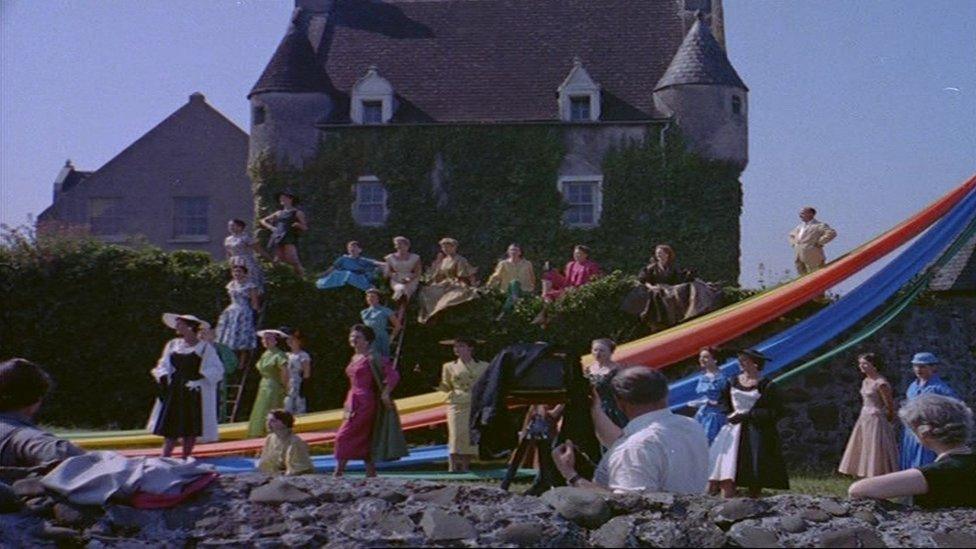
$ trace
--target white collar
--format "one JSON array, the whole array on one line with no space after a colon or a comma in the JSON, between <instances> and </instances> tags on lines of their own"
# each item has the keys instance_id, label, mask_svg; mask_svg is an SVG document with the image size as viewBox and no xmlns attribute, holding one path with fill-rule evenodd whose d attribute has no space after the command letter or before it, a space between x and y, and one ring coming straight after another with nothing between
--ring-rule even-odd
<instances>
[{"instance_id":1,"label":"white collar","mask_svg":"<svg viewBox=\"0 0 976 549\"><path fill-rule=\"evenodd\" d=\"M644 429L652 424L661 420L673 414L669 408L662 409L648 412L631 419L623 429L623 435L629 436Z\"/></svg>"}]
</instances>

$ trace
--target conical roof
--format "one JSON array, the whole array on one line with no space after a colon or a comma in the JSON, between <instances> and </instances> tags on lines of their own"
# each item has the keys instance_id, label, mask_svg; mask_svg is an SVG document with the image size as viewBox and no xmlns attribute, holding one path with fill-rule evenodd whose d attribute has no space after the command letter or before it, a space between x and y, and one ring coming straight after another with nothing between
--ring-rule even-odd
<instances>
[{"instance_id":1,"label":"conical roof","mask_svg":"<svg viewBox=\"0 0 976 549\"><path fill-rule=\"evenodd\" d=\"M303 27L297 17L295 22L291 25L259 79L250 92L248 98L252 95L265 92L281 92L306 93L327 92L330 88L327 76L318 61L314 50Z\"/></svg>"},{"instance_id":2,"label":"conical roof","mask_svg":"<svg viewBox=\"0 0 976 549\"><path fill-rule=\"evenodd\" d=\"M736 87L749 91L744 83L735 71L724 50L714 37L706 23L698 19L687 34L665 73L655 87L655 91L672 86L692 84L707 85L722 85Z\"/></svg>"}]
</instances>

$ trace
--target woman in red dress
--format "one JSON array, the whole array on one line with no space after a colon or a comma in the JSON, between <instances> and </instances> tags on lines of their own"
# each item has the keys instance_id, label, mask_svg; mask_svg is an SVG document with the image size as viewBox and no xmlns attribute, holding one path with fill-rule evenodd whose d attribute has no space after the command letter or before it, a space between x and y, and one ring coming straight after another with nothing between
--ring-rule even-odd
<instances>
[{"instance_id":1,"label":"woman in red dress","mask_svg":"<svg viewBox=\"0 0 976 549\"><path fill-rule=\"evenodd\" d=\"M372 355L370 347L375 337L373 330L365 325L357 324L351 328L348 341L355 352L345 370L350 382L350 387L344 403L344 420L336 436L334 450L337 463L334 476L339 478L343 475L348 459L362 459L365 463L367 478L376 476L375 464L371 455L371 438L378 407L382 405L392 408L391 392L401 378L388 358ZM374 359L383 373L384 381L384 388L378 388L371 364Z\"/></svg>"}]
</instances>

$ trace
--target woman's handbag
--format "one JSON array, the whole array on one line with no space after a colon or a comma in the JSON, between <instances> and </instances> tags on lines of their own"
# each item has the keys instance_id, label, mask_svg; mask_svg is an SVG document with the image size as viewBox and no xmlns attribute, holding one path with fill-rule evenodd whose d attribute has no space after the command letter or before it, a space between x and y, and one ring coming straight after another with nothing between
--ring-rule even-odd
<instances>
[{"instance_id":1,"label":"woman's handbag","mask_svg":"<svg viewBox=\"0 0 976 549\"><path fill-rule=\"evenodd\" d=\"M395 405L390 409L380 401L373 425L371 443L371 456L375 462L394 461L409 454L405 438L398 413ZM370 360L370 366L381 395L385 389L380 362L374 354Z\"/></svg>"}]
</instances>

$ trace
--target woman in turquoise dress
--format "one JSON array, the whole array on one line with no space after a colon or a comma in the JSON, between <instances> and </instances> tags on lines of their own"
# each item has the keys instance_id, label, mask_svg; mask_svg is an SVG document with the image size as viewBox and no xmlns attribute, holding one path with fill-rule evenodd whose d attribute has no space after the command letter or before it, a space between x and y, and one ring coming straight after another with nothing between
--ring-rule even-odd
<instances>
[{"instance_id":1,"label":"woman in turquoise dress","mask_svg":"<svg viewBox=\"0 0 976 549\"><path fill-rule=\"evenodd\" d=\"M366 291L366 300L368 307L360 312L363 323L372 329L375 335L372 345L372 350L385 357L390 357L390 346L391 338L397 334L400 328L400 324L394 311L381 304L381 296L379 290L371 288ZM393 328L392 335L387 330L391 324Z\"/></svg>"},{"instance_id":2,"label":"woman in turquoise dress","mask_svg":"<svg viewBox=\"0 0 976 549\"><path fill-rule=\"evenodd\" d=\"M699 363L704 371L701 375L695 389L698 398L692 403L698 407L695 418L705 430L710 445L726 422L727 416L719 406L719 399L729 380L720 370L718 362L720 357L718 349L712 347L702 348L699 354Z\"/></svg>"},{"instance_id":3,"label":"woman in turquoise dress","mask_svg":"<svg viewBox=\"0 0 976 549\"><path fill-rule=\"evenodd\" d=\"M256 397L249 418L248 434L249 438L263 437L266 433L266 417L271 410L283 408L286 391L288 371L288 356L280 346L287 340L287 334L280 330L262 330L257 333L266 349L256 364L255 367L261 378Z\"/></svg>"},{"instance_id":4,"label":"woman in turquoise dress","mask_svg":"<svg viewBox=\"0 0 976 549\"><path fill-rule=\"evenodd\" d=\"M338 258L316 283L317 288L323 290L339 288L345 285L349 285L365 291L374 286L378 267L382 267L386 263L361 256L362 252L362 247L358 241L349 241L346 246L347 254Z\"/></svg>"}]
</instances>

